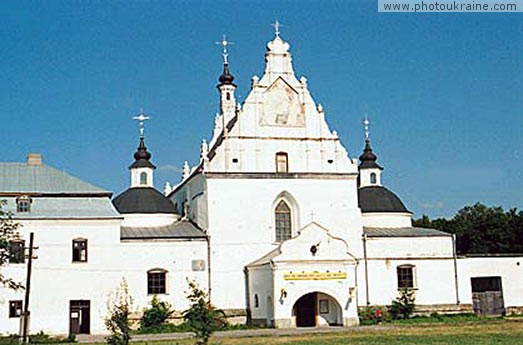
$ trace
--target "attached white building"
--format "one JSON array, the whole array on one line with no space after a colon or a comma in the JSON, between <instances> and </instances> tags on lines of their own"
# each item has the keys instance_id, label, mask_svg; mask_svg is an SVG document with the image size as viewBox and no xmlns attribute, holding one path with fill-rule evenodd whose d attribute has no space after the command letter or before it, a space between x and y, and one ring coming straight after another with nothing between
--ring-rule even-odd
<instances>
[{"instance_id":1,"label":"attached white building","mask_svg":"<svg viewBox=\"0 0 523 345\"><path fill-rule=\"evenodd\" d=\"M308 89L307 78L295 76L288 44L278 35L267 44L264 75L252 77L250 93L242 105L236 103L234 79L226 55L218 86L220 104L211 139L202 141L199 164L191 168L185 163L181 182L172 188L168 184L164 195L154 188L154 167L144 142L143 129L130 171L130 187L111 201L111 194L43 164L38 156L30 156L28 163L0 163L0 193L7 201L7 208L22 225L22 248L27 245L29 233L34 231L37 258L34 263L30 301L31 332L62 333L103 333L109 295L126 279L138 313L156 294L179 312L187 308L187 280L195 281L209 293L212 303L225 311L231 320L278 327L325 326L346 326L359 324L358 309L369 305L389 305L403 288L415 288L417 308L424 313L433 311L495 313L521 311L523 296L522 256L457 258L453 236L440 231L413 227L411 214L400 199L382 184L382 168L377 164L367 132L363 154L357 159L349 157L336 132L329 128L323 107L315 102ZM0 333L18 333L23 293L2 288L0 292ZM2 269L2 273L21 281L25 279L26 261L21 257ZM495 306L489 309L484 300L496 300Z\"/></svg>"}]
</instances>

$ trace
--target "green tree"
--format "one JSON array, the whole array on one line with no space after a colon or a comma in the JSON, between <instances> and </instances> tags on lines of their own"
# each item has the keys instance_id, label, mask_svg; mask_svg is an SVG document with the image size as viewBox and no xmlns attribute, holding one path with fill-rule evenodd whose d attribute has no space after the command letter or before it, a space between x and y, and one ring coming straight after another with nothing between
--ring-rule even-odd
<instances>
[{"instance_id":1,"label":"green tree","mask_svg":"<svg viewBox=\"0 0 523 345\"><path fill-rule=\"evenodd\" d=\"M8 263L11 256L12 241L20 239L19 229L21 225L13 220L11 212L6 212L2 209L6 202L5 200L1 200L0 203L0 269ZM0 284L7 287L15 290L23 288L22 284L13 280L14 279L6 277L0 270Z\"/></svg>"},{"instance_id":2,"label":"green tree","mask_svg":"<svg viewBox=\"0 0 523 345\"><path fill-rule=\"evenodd\" d=\"M415 307L415 291L411 289L400 289L399 295L396 299L392 301L390 308L390 314L393 319L407 319L411 317L414 311Z\"/></svg>"},{"instance_id":3,"label":"green tree","mask_svg":"<svg viewBox=\"0 0 523 345\"><path fill-rule=\"evenodd\" d=\"M471 206L466 206L459 210L455 216L450 219L446 219L440 218L431 220L425 215L413 222L414 226L433 228L456 235L457 243L457 253L462 254L515 253L519 253L523 252L523 212L518 212L515 208L505 212L501 207L488 207L480 203L477 203Z\"/></svg>"},{"instance_id":4,"label":"green tree","mask_svg":"<svg viewBox=\"0 0 523 345\"><path fill-rule=\"evenodd\" d=\"M164 301L160 301L156 295L154 295L150 303L150 308L144 308L142 317L140 320L140 329L160 328L174 312L171 308L170 304Z\"/></svg>"},{"instance_id":5,"label":"green tree","mask_svg":"<svg viewBox=\"0 0 523 345\"><path fill-rule=\"evenodd\" d=\"M128 345L131 338L130 335L130 317L133 300L128 291L128 285L124 277L123 278L118 289L113 293L108 302L108 315L105 321L105 325L111 334L111 335L106 338L107 344L114 345Z\"/></svg>"},{"instance_id":6,"label":"green tree","mask_svg":"<svg viewBox=\"0 0 523 345\"><path fill-rule=\"evenodd\" d=\"M199 287L195 282L188 281L190 292L189 290L187 297L191 303L190 308L183 312L184 319L189 328L195 333L198 345L204 345L208 344L209 338L214 331L226 326L226 321L223 311L216 309L208 300L207 294L202 290Z\"/></svg>"}]
</instances>

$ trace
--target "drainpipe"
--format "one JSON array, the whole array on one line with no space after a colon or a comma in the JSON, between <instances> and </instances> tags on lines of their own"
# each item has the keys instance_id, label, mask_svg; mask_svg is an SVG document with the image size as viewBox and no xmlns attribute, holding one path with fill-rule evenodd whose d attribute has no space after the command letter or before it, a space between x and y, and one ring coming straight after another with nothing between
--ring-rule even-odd
<instances>
[{"instance_id":1,"label":"drainpipe","mask_svg":"<svg viewBox=\"0 0 523 345\"><path fill-rule=\"evenodd\" d=\"M210 304L211 302L211 293L212 289L211 280L211 252L210 235L207 235L206 240L207 238L207 264L208 284L208 298Z\"/></svg>"},{"instance_id":2,"label":"drainpipe","mask_svg":"<svg viewBox=\"0 0 523 345\"><path fill-rule=\"evenodd\" d=\"M366 300L366 306L370 305L369 295L369 291L368 272L368 268L367 249L367 234L363 234L363 248L365 267L365 280Z\"/></svg>"},{"instance_id":3,"label":"drainpipe","mask_svg":"<svg viewBox=\"0 0 523 345\"><path fill-rule=\"evenodd\" d=\"M453 256L454 266L454 271L456 299L456 304L460 306L459 291L458 279L457 262L456 241L456 235L452 233Z\"/></svg>"}]
</instances>

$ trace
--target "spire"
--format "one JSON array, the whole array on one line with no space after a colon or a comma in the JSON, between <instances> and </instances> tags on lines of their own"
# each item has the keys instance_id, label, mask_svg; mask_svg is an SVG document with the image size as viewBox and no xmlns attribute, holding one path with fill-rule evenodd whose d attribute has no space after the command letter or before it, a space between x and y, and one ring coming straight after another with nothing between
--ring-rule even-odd
<instances>
[{"instance_id":1,"label":"spire","mask_svg":"<svg viewBox=\"0 0 523 345\"><path fill-rule=\"evenodd\" d=\"M277 18L275 22L276 23L270 24L274 27L275 31L275 34L276 38L279 38L280 32L279 28L283 26L278 20Z\"/></svg>"},{"instance_id":2,"label":"spire","mask_svg":"<svg viewBox=\"0 0 523 345\"><path fill-rule=\"evenodd\" d=\"M149 116L145 116L142 109L140 109L140 114L133 117L133 120L138 120L140 128L140 138L139 145L136 152L134 153L134 157L135 161L129 168L129 169L146 167L154 169L157 168L149 161L152 155L148 152L144 142L144 121L151 119Z\"/></svg>"},{"instance_id":3,"label":"spire","mask_svg":"<svg viewBox=\"0 0 523 345\"><path fill-rule=\"evenodd\" d=\"M371 168L375 168L382 169L376 162L377 156L373 153L370 142L369 135L369 127L370 123L366 115L363 123L365 131L365 146L362 154L359 158L360 162L359 169Z\"/></svg>"},{"instance_id":4,"label":"spire","mask_svg":"<svg viewBox=\"0 0 523 345\"><path fill-rule=\"evenodd\" d=\"M235 86L233 82L234 80L234 76L230 73L229 69L228 56L228 46L234 44L233 42L228 41L225 34L224 34L222 39L220 42L216 42L216 44L218 44L222 46L223 65L223 71L219 78L219 80L220 84L217 86L226 85L233 85Z\"/></svg>"}]
</instances>

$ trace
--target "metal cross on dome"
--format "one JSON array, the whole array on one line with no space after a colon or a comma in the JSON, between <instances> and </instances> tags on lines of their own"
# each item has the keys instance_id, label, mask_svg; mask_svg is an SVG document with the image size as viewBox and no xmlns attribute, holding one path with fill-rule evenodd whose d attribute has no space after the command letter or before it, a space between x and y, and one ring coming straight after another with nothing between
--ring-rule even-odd
<instances>
[{"instance_id":1,"label":"metal cross on dome","mask_svg":"<svg viewBox=\"0 0 523 345\"><path fill-rule=\"evenodd\" d=\"M365 139L368 140L369 138L369 128L370 122L367 117L367 115L365 115L365 117L362 123L363 123L365 130Z\"/></svg>"},{"instance_id":2,"label":"metal cross on dome","mask_svg":"<svg viewBox=\"0 0 523 345\"><path fill-rule=\"evenodd\" d=\"M224 58L224 63L228 64L228 51L227 47L234 44L234 42L232 42L228 41L225 34L223 34L223 37L221 41L220 42L216 42L216 44L221 45L223 50L222 52L223 60Z\"/></svg>"},{"instance_id":3,"label":"metal cross on dome","mask_svg":"<svg viewBox=\"0 0 523 345\"><path fill-rule=\"evenodd\" d=\"M135 116L131 119L136 120L140 121L139 122L140 128L140 138L144 138L144 121L148 120L151 118L148 116L144 115L143 110L143 108L140 108L140 114Z\"/></svg>"},{"instance_id":4,"label":"metal cross on dome","mask_svg":"<svg viewBox=\"0 0 523 345\"><path fill-rule=\"evenodd\" d=\"M280 33L280 27L283 27L283 25L276 19L275 23L271 24L274 28L275 29L275 33L276 37L280 38L279 37Z\"/></svg>"}]
</instances>

